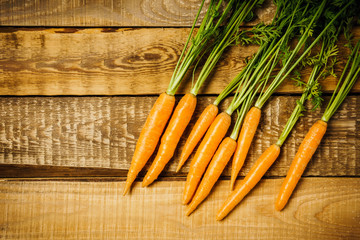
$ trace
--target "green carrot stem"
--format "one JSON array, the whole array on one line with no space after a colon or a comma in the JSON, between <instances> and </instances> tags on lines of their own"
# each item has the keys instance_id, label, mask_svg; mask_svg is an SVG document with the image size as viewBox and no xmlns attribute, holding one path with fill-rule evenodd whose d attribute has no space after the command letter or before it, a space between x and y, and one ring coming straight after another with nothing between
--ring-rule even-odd
<instances>
[{"instance_id":1,"label":"green carrot stem","mask_svg":"<svg viewBox=\"0 0 360 240\"><path fill-rule=\"evenodd\" d=\"M202 9L205 2L205 0L203 0L198 11L194 21L192 25L191 29L184 47L182 51L178 61L176 65L171 79L167 90L167 94L172 95L174 95L176 91L174 88L174 85L180 85L181 79L177 79L177 82L176 79L176 74L182 59L186 51L187 47L189 43L194 30L195 26L197 22ZM204 18L204 20L202 24L206 22L206 19L210 13L208 12L207 12ZM212 4L213 2L209 3ZM176 86L175 87L177 90Z\"/></svg>"},{"instance_id":2,"label":"green carrot stem","mask_svg":"<svg viewBox=\"0 0 360 240\"><path fill-rule=\"evenodd\" d=\"M323 1L321 5L304 33L287 61L274 80L268 88L258 100L256 101L255 106L261 109L264 104L278 87L293 70L302 60L321 38L325 34L332 24L345 10L354 1L351 1L337 13L334 17L326 26L317 37L310 45L310 46L306 48L300 57L298 57L297 61L290 66L291 63L297 53L304 44L306 40L309 36L308 34L310 30L310 26L314 23L315 19L318 18L324 7L326 1Z\"/></svg>"},{"instance_id":3,"label":"green carrot stem","mask_svg":"<svg viewBox=\"0 0 360 240\"><path fill-rule=\"evenodd\" d=\"M281 147L291 131L299 118L304 109L304 104L307 99L309 94L310 94L309 89L310 88L305 88L305 89L300 99L296 102L296 106L293 111L284 128L281 134L276 143L279 147ZM319 65L315 65L313 69L310 76L308 81L307 86L311 86L316 80L321 68L321 66Z\"/></svg>"},{"instance_id":4,"label":"green carrot stem","mask_svg":"<svg viewBox=\"0 0 360 240\"><path fill-rule=\"evenodd\" d=\"M255 90L251 93L249 95L245 101L242 105L240 109L240 110L237 111L238 116L236 121L232 132L230 136L230 138L231 138L236 141L238 137L241 126L244 119L247 113L250 109L255 98L256 94L261 87L264 83L260 84L259 85L256 90Z\"/></svg>"},{"instance_id":5,"label":"green carrot stem","mask_svg":"<svg viewBox=\"0 0 360 240\"><path fill-rule=\"evenodd\" d=\"M198 93L201 87L221 57L224 51L232 42L236 40L236 37L232 37L237 33L241 23L242 23L252 10L259 0L251 1L243 2L236 10L231 17L229 22L225 28L223 34L219 37L221 40L217 42L217 43L209 55L200 73L196 82L193 86L190 92L191 93L196 96Z\"/></svg>"},{"instance_id":6,"label":"green carrot stem","mask_svg":"<svg viewBox=\"0 0 360 240\"><path fill-rule=\"evenodd\" d=\"M190 42L191 37L202 8L205 0L203 0L200 7L193 24L189 35L187 41L185 45L175 68L169 84L168 88L166 92L170 95L174 95L177 90L187 71L193 63L197 58L206 48L208 44L211 39L217 32L217 30L228 15L234 1L235 0L230 1L220 17L217 21L214 27L214 22L217 17L216 13L218 12L221 6L222 0L220 0L216 6L214 0L210 0L209 9L208 9L196 35L192 40L192 43L187 51L186 50Z\"/></svg>"},{"instance_id":7,"label":"green carrot stem","mask_svg":"<svg viewBox=\"0 0 360 240\"><path fill-rule=\"evenodd\" d=\"M329 120L337 110L346 97L353 86L359 77L360 73L360 39L352 51L352 52L339 80L335 90L330 101L327 106L321 119L326 122L330 121ZM337 91L337 90L341 84L341 88ZM350 69L347 73L347 70L350 66ZM344 77L346 79L343 81Z\"/></svg>"},{"instance_id":8,"label":"green carrot stem","mask_svg":"<svg viewBox=\"0 0 360 240\"><path fill-rule=\"evenodd\" d=\"M269 76L267 73L272 71L275 66L274 62L277 62L278 55L280 48L272 47L271 44L269 49L261 60L259 64L252 72L246 75L243 84L238 86L238 89L232 101L226 111L230 116L240 105L256 87L257 85L262 79L265 74ZM276 47L280 42L280 41L275 44ZM274 53L275 50L277 50L275 54ZM272 44L275 42L273 40Z\"/></svg>"}]
</instances>

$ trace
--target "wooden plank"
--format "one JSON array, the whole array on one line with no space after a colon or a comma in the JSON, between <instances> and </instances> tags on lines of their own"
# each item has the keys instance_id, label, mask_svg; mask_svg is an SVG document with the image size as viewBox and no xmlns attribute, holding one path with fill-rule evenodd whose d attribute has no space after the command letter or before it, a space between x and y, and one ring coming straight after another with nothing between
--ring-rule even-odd
<instances>
[{"instance_id":1,"label":"wooden plank","mask_svg":"<svg viewBox=\"0 0 360 240\"><path fill-rule=\"evenodd\" d=\"M41 29L35 28L0 28L0 95L135 95L158 94L166 89L179 56L187 37L189 29L179 28L98 28L94 29L70 28ZM229 49L214 70L214 74L199 92L203 94L217 94L238 74L245 64L245 58L255 53L259 49L255 46L237 46ZM289 80L283 83L278 92L285 93L297 93L301 90L294 86L293 82ZM349 52L344 47L344 40L339 43L340 53L339 58L340 66L336 72L340 72ZM323 90L327 92L332 91L337 83L335 78L329 77L323 85ZM188 92L191 87L190 75L181 85L178 93ZM360 27L356 27L354 33L355 38L360 38ZM354 87L353 92L360 92L360 80ZM306 68L303 72L305 80L309 74L310 69Z\"/></svg>"},{"instance_id":2,"label":"wooden plank","mask_svg":"<svg viewBox=\"0 0 360 240\"><path fill-rule=\"evenodd\" d=\"M15 26L191 26L194 20L199 7L202 0L184 0L180 1L174 0L164 1L158 0L154 1L146 0L119 0L87 1L73 0L67 1L63 0L41 1L28 1L22 0L12 1L6 0L0 2L0 25ZM256 11L258 18L257 22L262 21L270 21L275 11L275 7L270 0L266 0L262 8ZM207 0L199 19L203 17L209 3Z\"/></svg>"},{"instance_id":3,"label":"wooden plank","mask_svg":"<svg viewBox=\"0 0 360 240\"><path fill-rule=\"evenodd\" d=\"M274 210L273 204L282 181L281 179L268 179L261 182L228 217L221 222L215 220L216 211L220 206L228 192L229 181L220 181L205 202L189 217L185 217L185 207L180 202L183 189L183 182L158 182L155 187L141 188L138 183L129 196L122 197L123 182L92 182L22 181L0 182L0 221L0 238L9 239L105 239L246 239L334 239L360 239L360 178L303 178L287 206L281 213Z\"/></svg>"},{"instance_id":4,"label":"wooden plank","mask_svg":"<svg viewBox=\"0 0 360 240\"><path fill-rule=\"evenodd\" d=\"M96 168L105 168L117 170L108 172L109 176L124 176L129 167L134 148L142 126L152 105L157 97L129 97L6 97L0 98L0 164L45 166ZM319 149L314 156L305 174L309 176L358 176L360 172L360 166L358 160L360 156L360 96L349 96L330 122L328 131ZM261 122L249 154L249 158L240 174L244 176L259 155L269 146L276 141L297 100L297 96L274 96L264 108ZM321 117L321 111L309 111L297 124L284 145L279 159L269 171L267 176L284 176L292 159L306 132L315 121ZM214 97L199 97L198 104L195 114L187 130L181 139L173 160L168 164L162 177L184 177L188 170L189 162L179 174L174 174L182 146L191 128L203 109L216 98ZM76 176L76 171L62 169L51 168L41 175L56 176ZM10 177L22 177L21 172L7 170L5 165L0 175ZM90 171L89 176L104 176L105 172ZM230 97L221 106L222 111L230 102ZM225 171L224 176L229 176L229 166ZM84 173L79 173L78 177L86 175L86 168ZM149 168L152 158L145 168ZM324 105L330 98L326 97ZM23 177L28 176L29 173L24 173ZM143 176L144 172L139 175Z\"/></svg>"}]
</instances>

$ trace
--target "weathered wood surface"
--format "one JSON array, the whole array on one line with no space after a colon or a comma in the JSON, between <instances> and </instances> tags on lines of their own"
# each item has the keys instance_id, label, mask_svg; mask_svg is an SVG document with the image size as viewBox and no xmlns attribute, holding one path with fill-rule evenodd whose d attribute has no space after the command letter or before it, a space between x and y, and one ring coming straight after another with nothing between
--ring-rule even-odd
<instances>
[{"instance_id":1,"label":"weathered wood surface","mask_svg":"<svg viewBox=\"0 0 360 240\"><path fill-rule=\"evenodd\" d=\"M109 171L109 176L124 176L129 167L134 148L141 129L156 97L123 97L11 97L0 98L0 163L3 164L73 167L114 169L114 172ZM305 174L309 176L355 176L360 174L360 167L359 163L360 153L360 96L349 96L330 122L328 131L320 147L314 156ZM298 96L274 96L264 108L262 119L247 161L240 174L244 176L259 155L269 146L276 141L293 108ZM278 160L270 170L266 176L284 176L292 159L306 132L315 121L321 117L321 110L310 111L301 118L284 145L282 152ZM175 169L177 165L180 151L191 128L203 109L216 98L214 97L199 97L197 109L193 118L181 141L173 159L166 168L162 176L184 177L188 169L188 162L180 173L175 175ZM61 173L56 168L51 168L48 173L50 177ZM63 176L71 175L76 177L76 172L69 170L69 174L64 167ZM0 176L15 177L4 169ZM231 97L220 106L223 111L229 103ZM97 176L96 171L90 171L88 175ZM223 176L229 176L229 168L227 168ZM324 104L330 99L326 96ZM99 176L103 176L104 172L100 171ZM1 166L6 169L6 165ZM51 173L51 169L56 173Z\"/></svg>"},{"instance_id":2,"label":"weathered wood surface","mask_svg":"<svg viewBox=\"0 0 360 240\"><path fill-rule=\"evenodd\" d=\"M0 28L0 95L136 95L157 94L166 90L173 71L190 29L180 28L75 28ZM245 64L245 58L255 53L259 47L253 46L237 46L229 49L223 56L211 77L199 92L203 94L217 94L238 74ZM285 93L301 92L290 80L284 82L277 92ZM344 47L344 39L339 44L340 51L338 73L344 65L349 52ZM323 90L327 92L333 90L336 84L336 78L329 77L323 85ZM190 75L179 88L179 93L188 92L191 86ZM356 27L354 31L355 37L360 38L360 27ZM360 80L354 87L353 92L360 92ZM305 80L309 73L310 69L306 68L303 72Z\"/></svg>"},{"instance_id":3,"label":"weathered wood surface","mask_svg":"<svg viewBox=\"0 0 360 240\"><path fill-rule=\"evenodd\" d=\"M273 205L282 181L281 179L268 179L261 182L228 217L221 222L215 221L215 214L228 192L229 181L220 181L209 196L190 217L185 217L185 206L181 204L183 182L158 182L155 187L141 188L137 183L130 195L122 197L123 182L69 182L47 181L0 181L0 238L7 239L142 239L295 239L333 239L360 239L360 178L304 178L300 183L287 207L281 212L275 211Z\"/></svg>"},{"instance_id":4,"label":"weathered wood surface","mask_svg":"<svg viewBox=\"0 0 360 240\"><path fill-rule=\"evenodd\" d=\"M166 1L158 0L115 0L89 1L71 0L31 1L19 0L15 1L3 0L0 3L0 25L15 26L115 26L179 26L191 26L193 22L201 2L201 0L170 0ZM257 21L253 21L253 24L260 21L268 21L272 19L275 7L271 0L266 0L262 8L257 9L256 13L258 17ZM210 1L206 1L199 20L201 20Z\"/></svg>"},{"instance_id":5,"label":"weathered wood surface","mask_svg":"<svg viewBox=\"0 0 360 240\"><path fill-rule=\"evenodd\" d=\"M284 175L303 137L313 122L321 116L321 111L309 112L299 122L285 144L278 160L268 172L265 178L223 222L215 222L215 210L220 206L228 190L229 165L208 198L192 216L184 217L185 208L180 201L189 162L179 174L175 174L179 150L158 181L148 188L141 188L137 180L129 196L122 197L123 184L140 129L157 95L166 89L173 70L184 44L200 1L196 0L114 0L98 1L58 0L50 1L0 0L0 114L0 239L233 239L360 239L360 103L360 95L350 95L329 124L329 130L306 171L287 208L281 213L275 211L272 206ZM265 107L263 117L247 161L239 175L243 177L260 154L276 140L294 105L299 89L287 81L277 92L283 95L274 96ZM244 59L256 52L257 48L236 46L227 51L216 69L211 82L202 90L195 116L186 132L185 137L202 109L215 98L207 94L218 94L244 65ZM262 21L268 22L272 19L275 7L267 0L265 7L257 11L258 19L248 24L250 26ZM339 73L348 53L343 49L344 41L340 40ZM336 79L331 78L322 86L325 92L333 91ZM190 80L179 89L180 94L187 92L191 85ZM50 95L87 95L87 97L41 97ZM354 87L353 93L360 93L360 81ZM360 26L353 31L356 38L360 37ZM226 100L220 108L224 109L230 100ZM39 95L35 97L17 97L15 96ZM304 70L304 80L310 71ZM184 144L184 136L178 149ZM89 95L112 95L102 97Z\"/></svg>"}]
</instances>

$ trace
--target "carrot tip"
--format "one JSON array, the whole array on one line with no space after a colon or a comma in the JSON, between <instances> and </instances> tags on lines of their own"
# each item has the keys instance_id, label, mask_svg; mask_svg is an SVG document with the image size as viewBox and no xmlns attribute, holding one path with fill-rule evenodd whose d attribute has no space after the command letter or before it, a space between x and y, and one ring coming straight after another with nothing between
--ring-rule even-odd
<instances>
[{"instance_id":1,"label":"carrot tip","mask_svg":"<svg viewBox=\"0 0 360 240\"><path fill-rule=\"evenodd\" d=\"M282 209L286 206L285 205L279 202L276 202L275 205L275 209L278 211L284 210Z\"/></svg>"},{"instance_id":2,"label":"carrot tip","mask_svg":"<svg viewBox=\"0 0 360 240\"><path fill-rule=\"evenodd\" d=\"M189 206L186 211L186 216L190 216L191 214L195 209L196 208L192 207Z\"/></svg>"},{"instance_id":3,"label":"carrot tip","mask_svg":"<svg viewBox=\"0 0 360 240\"><path fill-rule=\"evenodd\" d=\"M224 217L220 215L217 215L216 218L217 221L221 221Z\"/></svg>"},{"instance_id":4,"label":"carrot tip","mask_svg":"<svg viewBox=\"0 0 360 240\"><path fill-rule=\"evenodd\" d=\"M235 183L235 180L233 179L231 179L230 184L230 192L233 191Z\"/></svg>"},{"instance_id":5,"label":"carrot tip","mask_svg":"<svg viewBox=\"0 0 360 240\"><path fill-rule=\"evenodd\" d=\"M150 185L153 181L150 180L146 178L144 178L142 183L142 187L146 187Z\"/></svg>"},{"instance_id":6,"label":"carrot tip","mask_svg":"<svg viewBox=\"0 0 360 240\"><path fill-rule=\"evenodd\" d=\"M129 186L125 186L123 193L123 197L124 196L129 192L130 187Z\"/></svg>"},{"instance_id":7,"label":"carrot tip","mask_svg":"<svg viewBox=\"0 0 360 240\"><path fill-rule=\"evenodd\" d=\"M182 204L184 205L186 205L190 202L186 199L182 199Z\"/></svg>"},{"instance_id":8,"label":"carrot tip","mask_svg":"<svg viewBox=\"0 0 360 240\"><path fill-rule=\"evenodd\" d=\"M283 209L281 208L280 208L276 206L275 205L275 210L279 212Z\"/></svg>"}]
</instances>

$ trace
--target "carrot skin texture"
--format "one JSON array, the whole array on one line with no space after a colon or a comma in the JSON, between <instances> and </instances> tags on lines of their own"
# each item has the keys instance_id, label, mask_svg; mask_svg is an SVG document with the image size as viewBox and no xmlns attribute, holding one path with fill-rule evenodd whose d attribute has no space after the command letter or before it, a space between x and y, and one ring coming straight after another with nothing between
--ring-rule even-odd
<instances>
[{"instance_id":1,"label":"carrot skin texture","mask_svg":"<svg viewBox=\"0 0 360 240\"><path fill-rule=\"evenodd\" d=\"M167 94L168 93L162 93L156 101L151 110L143 127L136 145L130 168L128 172L123 194L124 196L129 191L132 184L136 178L137 174L142 170L146 163L153 153L156 147L161 135L170 116L173 110L175 103L175 97Z\"/></svg>"},{"instance_id":2,"label":"carrot skin texture","mask_svg":"<svg viewBox=\"0 0 360 240\"><path fill-rule=\"evenodd\" d=\"M215 118L218 113L218 108L216 105L210 104L204 110L196 122L188 137L182 150L178 166L176 172L178 172L191 154L198 143L204 135Z\"/></svg>"},{"instance_id":3,"label":"carrot skin texture","mask_svg":"<svg viewBox=\"0 0 360 240\"><path fill-rule=\"evenodd\" d=\"M161 143L157 155L142 182L143 187L145 187L152 183L156 179L173 156L179 141L188 124L190 121L196 106L197 98L192 94L188 93L182 97L174 111L167 127L161 139Z\"/></svg>"},{"instance_id":4,"label":"carrot skin texture","mask_svg":"<svg viewBox=\"0 0 360 240\"><path fill-rule=\"evenodd\" d=\"M244 179L242 180L230 194L222 205L217 214L216 219L219 221L226 217L230 212L256 185L260 181L262 177L274 162L277 158L280 152L280 148L277 144L273 144L260 156Z\"/></svg>"},{"instance_id":5,"label":"carrot skin texture","mask_svg":"<svg viewBox=\"0 0 360 240\"><path fill-rule=\"evenodd\" d=\"M224 137L230 125L231 121L231 117L227 113L223 112L219 114L211 125L197 150L195 155L191 162L185 185L184 193L182 202L184 204L188 204L193 196L199 183L202 176L206 168L214 154L218 146Z\"/></svg>"},{"instance_id":6,"label":"carrot skin texture","mask_svg":"<svg viewBox=\"0 0 360 240\"><path fill-rule=\"evenodd\" d=\"M233 159L231 173L230 190L233 190L236 178L243 165L247 155L250 147L258 126L261 116L261 110L256 107L252 107L246 115L241 130L240 134L237 141L237 147Z\"/></svg>"},{"instance_id":7,"label":"carrot skin texture","mask_svg":"<svg viewBox=\"0 0 360 240\"><path fill-rule=\"evenodd\" d=\"M292 162L286 177L281 187L279 194L275 203L275 208L277 211L281 211L287 203L291 195L302 175L308 163L317 149L327 129L327 123L319 119L310 129L306 135L299 148Z\"/></svg>"},{"instance_id":8,"label":"carrot skin texture","mask_svg":"<svg viewBox=\"0 0 360 240\"><path fill-rule=\"evenodd\" d=\"M188 206L186 213L188 217L197 207L208 195L223 171L234 152L236 148L236 141L229 137L226 137L222 142L213 157L195 194L191 202Z\"/></svg>"}]
</instances>

